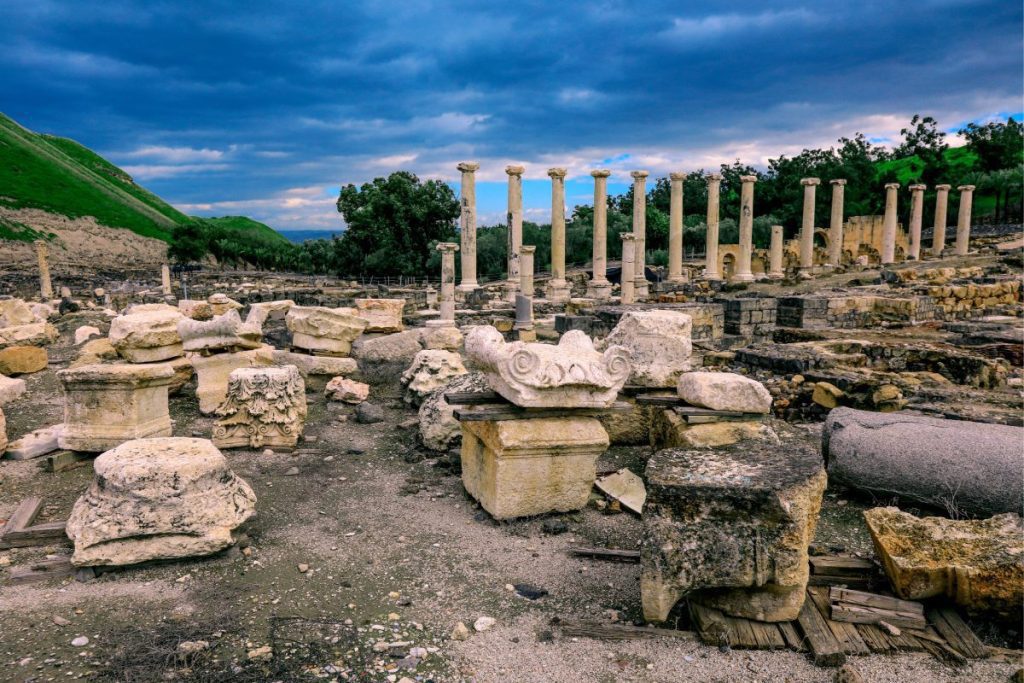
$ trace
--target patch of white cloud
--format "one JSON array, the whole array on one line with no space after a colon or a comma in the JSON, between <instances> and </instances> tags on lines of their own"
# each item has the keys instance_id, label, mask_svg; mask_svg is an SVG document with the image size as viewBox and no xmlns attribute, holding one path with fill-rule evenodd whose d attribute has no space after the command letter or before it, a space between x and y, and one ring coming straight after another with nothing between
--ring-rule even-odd
<instances>
[{"instance_id":1,"label":"patch of white cloud","mask_svg":"<svg viewBox=\"0 0 1024 683\"><path fill-rule=\"evenodd\" d=\"M134 164L120 166L136 180L148 180L169 178L184 175L226 171L232 167L228 164Z\"/></svg>"},{"instance_id":2,"label":"patch of white cloud","mask_svg":"<svg viewBox=\"0 0 1024 683\"><path fill-rule=\"evenodd\" d=\"M685 42L703 41L722 38L724 36L744 32L765 30L781 26L808 25L818 21L818 16L806 8L783 10L767 10L751 14L743 14L735 12L720 14L715 14L697 18L674 18L670 27L664 31L663 36L670 39Z\"/></svg>"},{"instance_id":3,"label":"patch of white cloud","mask_svg":"<svg viewBox=\"0 0 1024 683\"><path fill-rule=\"evenodd\" d=\"M133 63L96 53L64 49L51 45L41 45L25 41L0 42L0 63L6 63L28 69L38 69L61 75L95 79L112 79L142 77L151 77L159 75L159 70L152 66Z\"/></svg>"},{"instance_id":4,"label":"patch of white cloud","mask_svg":"<svg viewBox=\"0 0 1024 683\"><path fill-rule=\"evenodd\" d=\"M207 148L177 147L154 145L146 145L127 152L121 153L117 156L132 159L139 158L163 161L170 164L179 163L218 161L225 157L225 151Z\"/></svg>"}]
</instances>

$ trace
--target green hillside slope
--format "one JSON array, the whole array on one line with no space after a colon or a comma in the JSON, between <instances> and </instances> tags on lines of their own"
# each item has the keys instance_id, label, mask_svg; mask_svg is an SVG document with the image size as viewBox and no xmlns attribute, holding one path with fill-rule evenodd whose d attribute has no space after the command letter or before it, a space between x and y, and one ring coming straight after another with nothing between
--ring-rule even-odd
<instances>
[{"instance_id":1,"label":"green hillside slope","mask_svg":"<svg viewBox=\"0 0 1024 683\"><path fill-rule=\"evenodd\" d=\"M0 114L0 205L15 208L36 208L73 218L91 216L105 226L130 230L140 235L168 242L175 227L192 219L133 181L130 175L94 152L73 140L30 132L5 115ZM251 238L260 243L287 243L287 239L268 226L245 217L225 217L214 220L235 236ZM20 223L0 220L0 239L31 241L44 235Z\"/></svg>"}]
</instances>

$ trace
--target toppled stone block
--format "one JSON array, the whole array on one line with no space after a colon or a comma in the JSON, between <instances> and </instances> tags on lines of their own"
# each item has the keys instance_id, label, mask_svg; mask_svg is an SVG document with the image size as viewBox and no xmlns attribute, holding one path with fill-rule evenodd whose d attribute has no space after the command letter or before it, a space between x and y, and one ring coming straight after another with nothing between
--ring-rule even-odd
<instances>
[{"instance_id":1,"label":"toppled stone block","mask_svg":"<svg viewBox=\"0 0 1024 683\"><path fill-rule=\"evenodd\" d=\"M366 401L369 396L370 389L369 385L339 376L332 379L327 385L325 389L325 393L328 399L334 401L339 401L352 404L358 404Z\"/></svg>"},{"instance_id":2,"label":"toppled stone block","mask_svg":"<svg viewBox=\"0 0 1024 683\"><path fill-rule=\"evenodd\" d=\"M426 448L437 451L448 451L462 435L459 423L454 416L454 408L443 398L446 392L483 392L491 390L486 379L481 373L471 372L467 374L455 376L429 394L423 401L419 409L419 432L421 441Z\"/></svg>"},{"instance_id":3,"label":"toppled stone block","mask_svg":"<svg viewBox=\"0 0 1024 683\"><path fill-rule=\"evenodd\" d=\"M812 401L817 404L827 409L836 408L845 396L844 392L833 384L819 380L815 385L812 395Z\"/></svg>"},{"instance_id":4,"label":"toppled stone block","mask_svg":"<svg viewBox=\"0 0 1024 683\"><path fill-rule=\"evenodd\" d=\"M109 361L118 360L120 357L107 337L89 340L82 345L80 354L70 366L71 368L100 363L103 361Z\"/></svg>"},{"instance_id":5,"label":"toppled stone block","mask_svg":"<svg viewBox=\"0 0 1024 683\"><path fill-rule=\"evenodd\" d=\"M213 444L220 448L248 447L294 448L303 430L307 411L304 382L295 366L264 368L238 368L229 374L226 398L214 413L219 417L213 428Z\"/></svg>"},{"instance_id":6,"label":"toppled stone block","mask_svg":"<svg viewBox=\"0 0 1024 683\"><path fill-rule=\"evenodd\" d=\"M628 352L632 363L632 370L628 383L642 386L663 388L675 386L680 375L691 368L692 340L692 319L690 315L676 311L655 310L651 311L631 311L624 313L615 327L604 341L605 347L620 346Z\"/></svg>"},{"instance_id":7,"label":"toppled stone block","mask_svg":"<svg viewBox=\"0 0 1024 683\"><path fill-rule=\"evenodd\" d=\"M286 324L293 337L292 345L297 348L324 355L349 356L352 342L364 331L367 323L365 319L356 316L351 309L333 309L322 307L302 307L296 306L289 310L286 317Z\"/></svg>"},{"instance_id":8,"label":"toppled stone block","mask_svg":"<svg viewBox=\"0 0 1024 683\"><path fill-rule=\"evenodd\" d=\"M467 492L495 519L508 519L554 512L564 512L581 509L587 504L596 475L596 459L610 446L607 434L596 419L589 417L569 417L494 421L462 421L462 479Z\"/></svg>"},{"instance_id":9,"label":"toppled stone block","mask_svg":"<svg viewBox=\"0 0 1024 683\"><path fill-rule=\"evenodd\" d=\"M186 317L196 320L210 320L213 316L213 308L207 301L182 299L177 302L178 309Z\"/></svg>"},{"instance_id":10,"label":"toppled stone block","mask_svg":"<svg viewBox=\"0 0 1024 683\"><path fill-rule=\"evenodd\" d=\"M207 415L213 413L226 397L229 375L235 369L249 367L268 367L275 364L274 350L267 344L256 349L229 353L223 353L207 356L191 355L189 359L196 373L197 381L196 395L199 401L200 412Z\"/></svg>"},{"instance_id":11,"label":"toppled stone block","mask_svg":"<svg viewBox=\"0 0 1024 683\"><path fill-rule=\"evenodd\" d=\"M60 449L59 440L60 435L63 430L63 423L36 430L24 435L20 438L7 444L6 458L13 460L22 460L40 457Z\"/></svg>"},{"instance_id":12,"label":"toppled stone block","mask_svg":"<svg viewBox=\"0 0 1024 683\"><path fill-rule=\"evenodd\" d=\"M955 515L986 516L1006 512L1019 512L1024 494L1024 483L1021 476L1021 445L1024 441L1024 428L903 414L884 414L841 407L831 411L822 430L822 451L831 480L853 488L887 498L894 496L944 509Z\"/></svg>"},{"instance_id":13,"label":"toppled stone block","mask_svg":"<svg viewBox=\"0 0 1024 683\"><path fill-rule=\"evenodd\" d=\"M9 378L0 374L0 407L18 398L24 394L26 390L26 382L22 379Z\"/></svg>"},{"instance_id":14,"label":"toppled stone block","mask_svg":"<svg viewBox=\"0 0 1024 683\"><path fill-rule=\"evenodd\" d=\"M462 332L455 325L445 324L432 324L446 321L428 321L422 330L421 339L423 347L427 349L447 350L457 352L462 346L464 339Z\"/></svg>"},{"instance_id":15,"label":"toppled stone block","mask_svg":"<svg viewBox=\"0 0 1024 683\"><path fill-rule=\"evenodd\" d=\"M770 413L772 402L771 394L760 382L738 374L725 372L688 372L680 376L677 387L678 396L691 405L715 410L765 414Z\"/></svg>"},{"instance_id":16,"label":"toppled stone block","mask_svg":"<svg viewBox=\"0 0 1024 683\"><path fill-rule=\"evenodd\" d=\"M765 621L795 620L804 600L808 575L808 547L814 532L827 479L819 457L813 449L796 447L782 451L771 445L754 446L746 443L738 447L712 450L665 449L654 454L646 468L647 498L643 513L644 534L641 549L641 596L646 620L663 622L677 601L686 596L731 615Z\"/></svg>"},{"instance_id":17,"label":"toppled stone block","mask_svg":"<svg viewBox=\"0 0 1024 683\"><path fill-rule=\"evenodd\" d=\"M165 364L147 365L119 364L115 365L92 365L62 370L56 374L64 389L65 408L64 428L58 439L61 448L87 452L102 452L133 439L170 436L172 428L168 410L168 388L176 373Z\"/></svg>"},{"instance_id":18,"label":"toppled stone block","mask_svg":"<svg viewBox=\"0 0 1024 683\"><path fill-rule=\"evenodd\" d=\"M199 321L184 317L177 322L177 331L182 340L183 350L191 352L214 352L228 350L237 350L257 348L261 345L262 329L254 324L243 323L236 308L230 310L207 321Z\"/></svg>"},{"instance_id":19,"label":"toppled stone block","mask_svg":"<svg viewBox=\"0 0 1024 683\"><path fill-rule=\"evenodd\" d=\"M9 375L29 374L40 371L46 368L48 364L48 358L47 351L43 348L35 346L10 346L0 350L0 374Z\"/></svg>"},{"instance_id":20,"label":"toppled stone block","mask_svg":"<svg viewBox=\"0 0 1024 683\"><path fill-rule=\"evenodd\" d=\"M573 330L562 336L558 345L518 342L506 343L499 331L489 325L472 328L466 337L465 346L468 358L485 374L492 389L517 406L533 408L606 408L612 405L630 375L631 367L629 352L621 346L611 345L602 353L596 351L592 342L583 332Z\"/></svg>"},{"instance_id":21,"label":"toppled stone block","mask_svg":"<svg viewBox=\"0 0 1024 683\"><path fill-rule=\"evenodd\" d=\"M770 444L780 445L780 440L772 427L757 420L724 421L707 423L690 424L672 408L655 410L650 422L649 435L649 444L656 450L668 448L712 448L731 445L748 440L755 440Z\"/></svg>"},{"instance_id":22,"label":"toppled stone block","mask_svg":"<svg viewBox=\"0 0 1024 683\"><path fill-rule=\"evenodd\" d=\"M25 325L32 323L39 322L36 316L24 300L11 298L12 299L0 299L0 328L4 328Z\"/></svg>"},{"instance_id":23,"label":"toppled stone block","mask_svg":"<svg viewBox=\"0 0 1024 683\"><path fill-rule=\"evenodd\" d=\"M209 296L206 301L210 304L211 313L213 317L221 316L229 311L233 310L237 312L239 309L243 308L242 304L232 299L221 293L216 293Z\"/></svg>"},{"instance_id":24,"label":"toppled stone block","mask_svg":"<svg viewBox=\"0 0 1024 683\"><path fill-rule=\"evenodd\" d=\"M405 388L405 402L418 407L430 393L447 383L451 378L468 373L459 354L440 350L422 350L416 354L411 365L401 377L401 383Z\"/></svg>"},{"instance_id":25,"label":"toppled stone block","mask_svg":"<svg viewBox=\"0 0 1024 683\"><path fill-rule=\"evenodd\" d=\"M402 317L405 301L404 299L355 299L356 315L368 321L365 332L370 333L395 333L403 331L404 327Z\"/></svg>"},{"instance_id":26,"label":"toppled stone block","mask_svg":"<svg viewBox=\"0 0 1024 683\"><path fill-rule=\"evenodd\" d=\"M418 353L423 349L422 332L419 328L377 337L364 337L353 343L352 354L358 361L360 373L364 379L372 384L391 384L398 381Z\"/></svg>"},{"instance_id":27,"label":"toppled stone block","mask_svg":"<svg viewBox=\"0 0 1024 683\"><path fill-rule=\"evenodd\" d=\"M109 335L110 342L122 357L133 363L157 362L183 356L182 341L177 328L178 322L183 316L174 308L160 304L160 308L152 309L136 306L129 309L130 313L115 318L111 323Z\"/></svg>"},{"instance_id":28,"label":"toppled stone block","mask_svg":"<svg viewBox=\"0 0 1024 683\"><path fill-rule=\"evenodd\" d=\"M895 591L902 598L915 601L944 595L972 612L993 612L1019 620L1021 605L1024 601L1024 524L1020 515L1013 513L1000 514L985 520L953 520L937 517L919 518L893 507L868 509L864 515L876 549Z\"/></svg>"},{"instance_id":29,"label":"toppled stone block","mask_svg":"<svg viewBox=\"0 0 1024 683\"><path fill-rule=\"evenodd\" d=\"M184 438L158 438L131 441L100 455L94 462L96 478L75 504L68 520L66 530L75 547L71 562L77 566L129 565L152 560L163 560L208 555L228 547L234 542L233 530L255 514L256 498L251 488L231 471L225 458L208 440Z\"/></svg>"},{"instance_id":30,"label":"toppled stone block","mask_svg":"<svg viewBox=\"0 0 1024 683\"><path fill-rule=\"evenodd\" d=\"M77 328L74 334L74 344L78 346L89 340L92 336L101 336L101 331L94 326L85 325Z\"/></svg>"},{"instance_id":31,"label":"toppled stone block","mask_svg":"<svg viewBox=\"0 0 1024 683\"><path fill-rule=\"evenodd\" d=\"M59 334L56 328L50 323L43 321L26 324L4 327L0 327L0 348L15 345L45 345L53 342L59 338Z\"/></svg>"}]
</instances>

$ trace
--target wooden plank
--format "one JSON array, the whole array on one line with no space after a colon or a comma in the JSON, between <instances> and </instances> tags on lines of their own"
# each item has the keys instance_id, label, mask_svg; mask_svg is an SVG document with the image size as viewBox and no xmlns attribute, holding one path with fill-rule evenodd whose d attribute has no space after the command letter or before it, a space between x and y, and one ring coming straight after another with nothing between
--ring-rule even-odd
<instances>
[{"instance_id":1,"label":"wooden plank","mask_svg":"<svg viewBox=\"0 0 1024 683\"><path fill-rule=\"evenodd\" d=\"M798 651L806 651L807 647L795 627L793 622L781 622L777 624L780 633L785 641L787 646L792 649Z\"/></svg>"},{"instance_id":2,"label":"wooden plank","mask_svg":"<svg viewBox=\"0 0 1024 683\"><path fill-rule=\"evenodd\" d=\"M55 578L74 576L76 568L70 563L70 558L65 557L51 560L43 560L23 566L11 567L8 584L17 585Z\"/></svg>"},{"instance_id":3,"label":"wooden plank","mask_svg":"<svg viewBox=\"0 0 1024 683\"><path fill-rule=\"evenodd\" d=\"M841 585L860 588L871 588L875 583L871 577L858 577L838 575L812 574L809 578L809 585L814 586L828 586Z\"/></svg>"},{"instance_id":4,"label":"wooden plank","mask_svg":"<svg viewBox=\"0 0 1024 683\"><path fill-rule=\"evenodd\" d=\"M895 650L895 646L891 642L881 628L870 624L857 624L857 630L871 651L877 653L887 653Z\"/></svg>"},{"instance_id":5,"label":"wooden plank","mask_svg":"<svg viewBox=\"0 0 1024 683\"><path fill-rule=\"evenodd\" d=\"M510 404L506 399L496 392L492 391L478 391L474 392L445 392L445 401L450 405L466 405L499 404Z\"/></svg>"},{"instance_id":6,"label":"wooden plank","mask_svg":"<svg viewBox=\"0 0 1024 683\"><path fill-rule=\"evenodd\" d=\"M928 624L922 615L903 612L899 612L845 603L831 603L830 620L837 622L859 624L877 624L883 621L899 628L923 628Z\"/></svg>"},{"instance_id":7,"label":"wooden plank","mask_svg":"<svg viewBox=\"0 0 1024 683\"><path fill-rule=\"evenodd\" d=\"M583 557L589 557L627 562L640 562L640 552L633 550L579 547L569 549L571 555Z\"/></svg>"},{"instance_id":8,"label":"wooden plank","mask_svg":"<svg viewBox=\"0 0 1024 683\"><path fill-rule=\"evenodd\" d=\"M749 620L727 616L723 617L730 633L730 640L732 647L742 649L761 649Z\"/></svg>"},{"instance_id":9,"label":"wooden plank","mask_svg":"<svg viewBox=\"0 0 1024 683\"><path fill-rule=\"evenodd\" d=\"M843 644L837 639L829 627L826 619L816 608L809 594L797 618L797 622L804 636L804 640L811 651L814 663L819 666L842 666L846 660Z\"/></svg>"},{"instance_id":10,"label":"wooden plank","mask_svg":"<svg viewBox=\"0 0 1024 683\"><path fill-rule=\"evenodd\" d=\"M78 452L64 450L47 456L44 467L45 471L56 473L88 465L90 465L96 454L89 454Z\"/></svg>"},{"instance_id":11,"label":"wooden plank","mask_svg":"<svg viewBox=\"0 0 1024 683\"><path fill-rule=\"evenodd\" d=\"M43 503L42 498L38 497L29 497L22 500L2 528L0 528L0 540L12 530L19 530L31 525L41 511Z\"/></svg>"},{"instance_id":12,"label":"wooden plank","mask_svg":"<svg viewBox=\"0 0 1024 683\"><path fill-rule=\"evenodd\" d=\"M843 576L862 576L866 574L874 574L877 570L876 565L871 561L860 558L831 555L833 556L811 556L809 560L813 574L821 574Z\"/></svg>"},{"instance_id":13,"label":"wooden plank","mask_svg":"<svg viewBox=\"0 0 1024 683\"><path fill-rule=\"evenodd\" d=\"M636 403L639 405L648 405L669 407L685 405L685 402L677 396L671 395L645 394L640 394L635 396Z\"/></svg>"},{"instance_id":14,"label":"wooden plank","mask_svg":"<svg viewBox=\"0 0 1024 683\"><path fill-rule=\"evenodd\" d=\"M840 602L855 605L893 611L899 613L924 615L924 605L918 602L899 599L894 597L836 587L829 589L829 600L833 603Z\"/></svg>"},{"instance_id":15,"label":"wooden plank","mask_svg":"<svg viewBox=\"0 0 1024 683\"><path fill-rule=\"evenodd\" d=\"M562 621L559 626L564 636L571 637L586 637L607 640L626 640L650 638L671 638L679 640L695 640L695 634L691 631L684 631L672 629L649 627L640 627L623 624L609 624L597 622L579 621L568 622Z\"/></svg>"},{"instance_id":16,"label":"wooden plank","mask_svg":"<svg viewBox=\"0 0 1024 683\"><path fill-rule=\"evenodd\" d=\"M72 542L67 537L65 532L66 522L60 521L42 524L8 532L0 540L0 549L22 547L28 547L56 542L60 542L69 544Z\"/></svg>"},{"instance_id":17,"label":"wooden plank","mask_svg":"<svg viewBox=\"0 0 1024 683\"><path fill-rule=\"evenodd\" d=\"M634 406L625 402L617 402L606 408L549 408L523 409L510 404L506 406L486 406L470 409L457 409L453 411L455 418L460 421L497 421L560 417L574 417L601 416L611 412L630 412Z\"/></svg>"},{"instance_id":18,"label":"wooden plank","mask_svg":"<svg viewBox=\"0 0 1024 683\"><path fill-rule=\"evenodd\" d=\"M732 645L732 639L736 637L734 633L730 628L723 613L717 610L700 605L690 600L688 604L692 622L697 628L698 635L704 643L715 646Z\"/></svg>"},{"instance_id":19,"label":"wooden plank","mask_svg":"<svg viewBox=\"0 0 1024 683\"><path fill-rule=\"evenodd\" d=\"M773 650L786 648L786 643L778 628L777 624L747 620L761 649Z\"/></svg>"},{"instance_id":20,"label":"wooden plank","mask_svg":"<svg viewBox=\"0 0 1024 683\"><path fill-rule=\"evenodd\" d=\"M854 624L837 622L830 619L830 606L828 600L827 589L820 587L811 587L806 590L813 604L825 620L828 627L842 646L845 654L868 654L870 650L858 633Z\"/></svg>"},{"instance_id":21,"label":"wooden plank","mask_svg":"<svg viewBox=\"0 0 1024 683\"><path fill-rule=\"evenodd\" d=\"M954 609L947 607L941 607L928 610L928 620L951 647L965 657L972 659L979 659L988 656L987 647L980 640Z\"/></svg>"}]
</instances>

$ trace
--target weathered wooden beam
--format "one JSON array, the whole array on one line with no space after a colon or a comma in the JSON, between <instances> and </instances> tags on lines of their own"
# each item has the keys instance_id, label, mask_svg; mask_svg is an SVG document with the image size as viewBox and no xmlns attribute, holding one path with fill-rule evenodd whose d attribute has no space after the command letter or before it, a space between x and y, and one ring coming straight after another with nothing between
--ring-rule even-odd
<instances>
[{"instance_id":1,"label":"weathered wooden beam","mask_svg":"<svg viewBox=\"0 0 1024 683\"><path fill-rule=\"evenodd\" d=\"M814 663L819 666L840 666L845 663L846 657L843 644L836 638L829 627L826 619L816 608L812 599L808 596L798 616L797 622L804 635L804 640L811 651Z\"/></svg>"},{"instance_id":2,"label":"weathered wooden beam","mask_svg":"<svg viewBox=\"0 0 1024 683\"><path fill-rule=\"evenodd\" d=\"M812 574L837 575L862 576L875 573L877 569L874 563L867 559L833 555L828 556L813 556L809 558Z\"/></svg>"},{"instance_id":3,"label":"weathered wooden beam","mask_svg":"<svg viewBox=\"0 0 1024 683\"><path fill-rule=\"evenodd\" d=\"M897 612L924 615L924 605L919 602L899 599L894 597L836 587L832 587L829 591L829 600L834 603L841 602L861 606L870 607Z\"/></svg>"},{"instance_id":4,"label":"weathered wooden beam","mask_svg":"<svg viewBox=\"0 0 1024 683\"><path fill-rule=\"evenodd\" d=\"M889 610L846 603L833 603L831 607L831 619L836 622L859 624L878 624L883 621L899 628L924 628L927 624L923 615L919 614Z\"/></svg>"},{"instance_id":5,"label":"weathered wooden beam","mask_svg":"<svg viewBox=\"0 0 1024 683\"><path fill-rule=\"evenodd\" d=\"M43 560L26 565L11 568L8 581L10 585L17 585L55 578L74 577L76 569L71 563L68 557L54 559Z\"/></svg>"},{"instance_id":6,"label":"weathered wooden beam","mask_svg":"<svg viewBox=\"0 0 1024 683\"><path fill-rule=\"evenodd\" d=\"M928 610L927 616L928 620L951 647L965 657L972 659L980 659L988 656L988 649L953 608L941 607Z\"/></svg>"},{"instance_id":7,"label":"weathered wooden beam","mask_svg":"<svg viewBox=\"0 0 1024 683\"><path fill-rule=\"evenodd\" d=\"M576 417L599 416L612 412L627 412L632 410L632 406L625 402L617 402L606 408L537 408L525 409L509 405L483 406L466 410L457 408L453 411L455 418L460 421L495 421L561 417Z\"/></svg>"}]
</instances>

